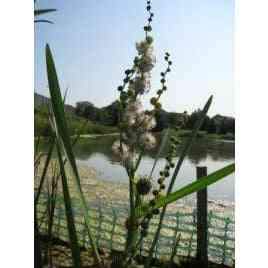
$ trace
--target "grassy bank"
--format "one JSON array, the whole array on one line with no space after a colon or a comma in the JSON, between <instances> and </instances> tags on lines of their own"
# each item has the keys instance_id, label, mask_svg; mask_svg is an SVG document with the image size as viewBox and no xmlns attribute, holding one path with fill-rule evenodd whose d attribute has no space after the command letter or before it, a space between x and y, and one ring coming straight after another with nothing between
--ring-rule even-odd
<instances>
[{"instance_id":1,"label":"grassy bank","mask_svg":"<svg viewBox=\"0 0 268 268\"><path fill-rule=\"evenodd\" d=\"M118 131L117 127L107 126L92 122L83 118L82 118L70 113L66 113L66 115L68 123L69 131L71 136L75 135L79 133L83 135L104 134L109 134L118 132ZM35 111L34 118L34 131L35 137L41 136L43 137L47 137L51 135L52 134L47 112L48 111Z\"/></svg>"},{"instance_id":2,"label":"grassy bank","mask_svg":"<svg viewBox=\"0 0 268 268\"><path fill-rule=\"evenodd\" d=\"M224 134L208 133L205 131L198 131L197 138L205 138L219 140L233 140L234 142L235 138L234 135L231 133ZM179 136L183 138L184 137L188 137L190 136L192 131L190 130L183 129L179 131ZM172 128L171 131L171 135L174 131L175 132Z\"/></svg>"}]
</instances>

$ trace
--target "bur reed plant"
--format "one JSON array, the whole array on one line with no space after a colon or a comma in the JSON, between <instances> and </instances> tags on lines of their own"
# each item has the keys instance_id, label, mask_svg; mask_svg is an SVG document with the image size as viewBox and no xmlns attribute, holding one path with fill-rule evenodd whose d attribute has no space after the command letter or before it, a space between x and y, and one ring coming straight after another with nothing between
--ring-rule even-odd
<instances>
[{"instance_id":1,"label":"bur reed plant","mask_svg":"<svg viewBox=\"0 0 268 268\"><path fill-rule=\"evenodd\" d=\"M50 121L54 131L50 150L47 156L39 187L35 199L37 204L51 156L51 151L55 146L57 153L65 207L66 218L72 254L73 266L77 268L82 267L80 252L72 206L69 184L70 179L74 180L83 211L85 224L92 252L98 267L116 267L120 268L136 267L136 257L140 250L143 239L147 236L151 221L153 217L159 216L159 221L145 262L143 267L151 267L152 258L160 233L167 206L186 196L201 190L234 172L234 164L229 165L199 180L173 191L173 187L183 162L200 129L212 102L212 95L208 100L200 114L199 118L194 127L191 134L182 145L182 149L179 159L175 161L176 153L180 142L179 137L180 126L176 127L175 134L169 135L169 129L165 130L159 143L151 132L156 126L155 116L161 108L161 96L167 92L167 79L172 67L171 56L167 51L164 56L166 66L160 75L160 85L155 95L150 101L152 107L149 111L144 108L144 96L151 90L151 72L157 62L153 52L153 45L152 24L154 16L152 9L151 1L147 1L146 9L148 13L147 21L144 27L144 39L136 43L137 55L134 59L131 67L126 69L122 83L117 89L119 93L119 140L115 141L111 149L116 157L120 160L126 172L129 185L129 215L125 222L127 237L124 251L115 258L103 259L100 255L90 225L91 219L83 190L81 185L80 178L73 151L73 146L67 124L64 108L64 101L62 97L52 53L48 44L46 48L46 60L49 89L51 99L52 117ZM138 171L145 152L153 149L157 149L155 160L150 173L146 175L139 175ZM165 164L157 177L154 173L160 155L166 144L170 144ZM170 257L170 266L176 252L176 245ZM66 171L66 163L72 171L71 177ZM177 240L181 240L179 235ZM169 183L165 182L169 179Z\"/></svg>"}]
</instances>

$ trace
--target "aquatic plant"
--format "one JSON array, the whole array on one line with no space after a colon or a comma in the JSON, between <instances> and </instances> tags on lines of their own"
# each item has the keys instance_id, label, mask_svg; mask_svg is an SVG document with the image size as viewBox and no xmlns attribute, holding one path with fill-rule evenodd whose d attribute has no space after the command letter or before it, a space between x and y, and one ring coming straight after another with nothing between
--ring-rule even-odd
<instances>
[{"instance_id":1,"label":"aquatic plant","mask_svg":"<svg viewBox=\"0 0 268 268\"><path fill-rule=\"evenodd\" d=\"M108 264L100 255L90 227L91 219L81 184L80 178L73 151L64 109L64 101L62 97L52 54L49 45L46 46L46 62L52 111L50 120L53 131L53 144L56 148L57 152L65 206L67 224L70 241L74 267L81 267L80 251L77 239L77 235L69 190L67 175L65 171L65 162L71 167L72 175L81 203L87 233L93 254L98 267L136 267L135 258L143 240L147 236L152 218L159 214L159 220L144 267L150 267L153 253L160 233L167 206L181 198L201 190L234 172L234 163L180 189L173 191L173 187L183 162L202 124L212 102L212 95L208 100L200 114L199 118L194 127L191 134L183 145L180 157L175 164L175 159L177 148L180 143L179 136L180 126L178 125L173 135L169 135L168 129L163 134L159 144L151 131L156 125L155 116L162 107L160 100L161 96L167 91L167 76L171 69L172 63L170 54L166 51L164 58L167 66L160 76L160 87L150 101L153 109L149 110L144 109L143 100L145 94L152 90L150 82L151 72L157 62L153 52L152 22L154 17L150 0L148 0L146 8L148 16L144 31L145 35L144 40L136 43L137 55L133 61L132 67L125 70L125 75L122 84L118 86L119 96L119 123L120 137L113 145L111 149L121 162L127 173L129 185L129 215L125 222L127 237L124 251L115 258ZM137 174L145 150L154 150L157 146L158 151L150 174L142 175ZM157 177L153 174L161 152L168 141L170 145L164 166ZM48 156L45 166L46 170L51 156ZM171 178L169 184L165 183L167 178ZM175 248L171 256L171 261L174 256ZM38 191L40 195L41 184Z\"/></svg>"}]
</instances>

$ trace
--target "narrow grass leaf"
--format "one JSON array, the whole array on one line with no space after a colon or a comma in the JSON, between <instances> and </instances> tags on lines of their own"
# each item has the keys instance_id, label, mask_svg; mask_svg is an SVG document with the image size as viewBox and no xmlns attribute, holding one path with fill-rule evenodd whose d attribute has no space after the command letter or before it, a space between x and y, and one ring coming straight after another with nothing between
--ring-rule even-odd
<instances>
[{"instance_id":1,"label":"narrow grass leaf","mask_svg":"<svg viewBox=\"0 0 268 268\"><path fill-rule=\"evenodd\" d=\"M190 137L187 140L184 146L179 159L177 163L176 167L172 176L171 181L168 188L167 193L169 193L171 192L178 174L182 165L183 162L193 143L197 135L199 130L201 127L203 123L210 106L212 102L213 96L210 96L201 113L199 119L194 126L193 130Z\"/></svg>"},{"instance_id":2,"label":"narrow grass leaf","mask_svg":"<svg viewBox=\"0 0 268 268\"><path fill-rule=\"evenodd\" d=\"M34 23L45 23L54 24L52 21L44 19L40 19L38 20L34 20Z\"/></svg>"},{"instance_id":3,"label":"narrow grass leaf","mask_svg":"<svg viewBox=\"0 0 268 268\"><path fill-rule=\"evenodd\" d=\"M51 98L51 102L55 124L57 137L60 141L64 150L66 157L67 158L74 176L79 196L81 200L84 217L91 246L93 250L97 263L101 266L101 259L98 252L97 248L90 229L90 225L89 214L86 201L82 191L79 174L74 155L72 150L72 146L70 137L65 116L64 105L60 90L59 84L58 80L55 66L53 58L48 43L46 46L46 54L47 72L49 88Z\"/></svg>"},{"instance_id":4,"label":"narrow grass leaf","mask_svg":"<svg viewBox=\"0 0 268 268\"><path fill-rule=\"evenodd\" d=\"M201 113L199 119L195 124L192 132L191 135L186 142L184 146L179 159L176 165L176 167L173 174L167 191L167 194L171 193L174 184L181 167L183 162L193 143L195 138L196 138L198 132L203 123L210 106L212 102L213 96L210 96ZM158 227L155 234L147 259L146 258L145 268L149 268L152 258L154 249L158 240L162 226L162 224L165 214L166 210L166 206L164 206L161 212L159 220Z\"/></svg>"},{"instance_id":5,"label":"narrow grass leaf","mask_svg":"<svg viewBox=\"0 0 268 268\"><path fill-rule=\"evenodd\" d=\"M71 200L69 190L63 160L61 155L59 142L57 140L57 150L58 158L60 166L60 169L62 181L63 196L64 198L65 209L67 224L68 232L69 236L72 255L72 258L73 264L75 268L81 268L80 250L78 242L73 213L72 208Z\"/></svg>"},{"instance_id":6,"label":"narrow grass leaf","mask_svg":"<svg viewBox=\"0 0 268 268\"><path fill-rule=\"evenodd\" d=\"M191 183L180 189L164 197L158 199L155 206L156 208L160 208L176 201L180 199L193 193L197 192L222 179L233 173L235 170L235 164L231 164L217 171L212 173L209 175Z\"/></svg>"},{"instance_id":7,"label":"narrow grass leaf","mask_svg":"<svg viewBox=\"0 0 268 268\"><path fill-rule=\"evenodd\" d=\"M39 10L34 10L34 16L38 16L44 14L57 11L57 9L37 9Z\"/></svg>"},{"instance_id":8,"label":"narrow grass leaf","mask_svg":"<svg viewBox=\"0 0 268 268\"><path fill-rule=\"evenodd\" d=\"M41 176L40 181L36 194L34 201L34 206L36 207L38 203L39 199L43 186L47 172L48 168L52 155L55 143L55 137L53 137L50 144L48 153L45 161L44 168L43 168Z\"/></svg>"}]
</instances>

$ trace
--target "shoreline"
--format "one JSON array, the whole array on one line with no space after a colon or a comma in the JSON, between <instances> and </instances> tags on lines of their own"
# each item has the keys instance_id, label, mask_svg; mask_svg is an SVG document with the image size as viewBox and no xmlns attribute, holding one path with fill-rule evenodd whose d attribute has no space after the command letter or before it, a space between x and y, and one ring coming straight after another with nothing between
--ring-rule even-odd
<instances>
[{"instance_id":1,"label":"shoreline","mask_svg":"<svg viewBox=\"0 0 268 268\"><path fill-rule=\"evenodd\" d=\"M128 204L129 196L128 187L128 183L116 182L112 182L106 181L98 177L98 172L94 167L89 167L84 164L79 163L78 166L80 176L81 184L86 199L88 203L96 202L100 202L104 204L115 206L123 206ZM223 200L212 200L208 199L208 209L219 214L233 218L234 216L234 203ZM167 211L171 212L175 212L179 210L186 213L191 212L195 209L195 205L194 199L188 198L186 197L174 203L169 205ZM70 192L72 197L78 198L75 184L73 179L69 179L68 184L69 182ZM35 186L37 187L41 172L44 165L44 161L41 161L40 166L37 171L36 175ZM48 176L50 179L52 172L53 160L50 166L48 172ZM71 172L67 167L67 176L71 174ZM61 187L59 187L60 193L61 191ZM150 199L150 196L146 197Z\"/></svg>"},{"instance_id":2,"label":"shoreline","mask_svg":"<svg viewBox=\"0 0 268 268\"><path fill-rule=\"evenodd\" d=\"M197 139L209 139L221 142L226 142L235 143L235 139L227 139L223 136L219 134L213 134L203 133L201 130L200 135ZM82 134L81 133L80 138L93 138L111 136L118 136L121 134L117 132L114 133L98 134ZM181 133L178 135L182 138L186 138L190 136L191 130L181 130ZM50 137L44 136L35 136L34 138L36 141L39 137L42 139L47 139ZM74 135L70 137L75 139L76 135ZM160 132L153 132L156 134L162 133Z\"/></svg>"}]
</instances>

